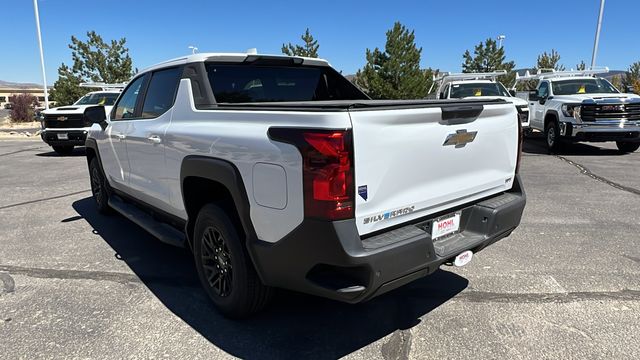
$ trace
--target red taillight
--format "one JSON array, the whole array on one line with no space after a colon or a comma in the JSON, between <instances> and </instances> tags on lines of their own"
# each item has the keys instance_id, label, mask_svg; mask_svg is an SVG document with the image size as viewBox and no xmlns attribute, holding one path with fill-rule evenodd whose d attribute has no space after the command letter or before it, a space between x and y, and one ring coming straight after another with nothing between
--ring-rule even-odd
<instances>
[{"instance_id":1,"label":"red taillight","mask_svg":"<svg viewBox=\"0 0 640 360\"><path fill-rule=\"evenodd\" d=\"M288 142L297 146L302 156L303 162L303 179L305 216L315 218L330 220L340 220L354 217L353 153L352 148L351 130L304 130L275 128L270 130L269 134L274 140Z\"/></svg>"}]
</instances>

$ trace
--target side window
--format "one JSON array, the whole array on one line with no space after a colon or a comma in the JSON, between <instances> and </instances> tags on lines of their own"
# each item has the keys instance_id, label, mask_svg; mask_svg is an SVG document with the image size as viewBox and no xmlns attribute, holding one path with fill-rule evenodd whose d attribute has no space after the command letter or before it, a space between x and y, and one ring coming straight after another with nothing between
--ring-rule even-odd
<instances>
[{"instance_id":1,"label":"side window","mask_svg":"<svg viewBox=\"0 0 640 360\"><path fill-rule=\"evenodd\" d=\"M180 68L176 67L157 71L152 74L149 84L147 88L142 109L142 118L153 118L161 115L173 106L178 85L182 73Z\"/></svg>"},{"instance_id":2,"label":"side window","mask_svg":"<svg viewBox=\"0 0 640 360\"><path fill-rule=\"evenodd\" d=\"M135 116L135 112L136 102L142 86L146 77L146 75L139 77L132 82L125 91L120 98L115 108L113 120L118 120L134 118Z\"/></svg>"},{"instance_id":3,"label":"side window","mask_svg":"<svg viewBox=\"0 0 640 360\"><path fill-rule=\"evenodd\" d=\"M538 89L538 96L541 98L547 97L549 94L548 81L547 83L546 81L541 83Z\"/></svg>"}]
</instances>

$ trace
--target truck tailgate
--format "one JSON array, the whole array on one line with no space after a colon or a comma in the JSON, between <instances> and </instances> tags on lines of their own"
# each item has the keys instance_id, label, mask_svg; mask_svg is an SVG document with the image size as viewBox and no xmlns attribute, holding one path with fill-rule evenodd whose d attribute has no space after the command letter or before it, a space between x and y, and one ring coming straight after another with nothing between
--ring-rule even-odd
<instances>
[{"instance_id":1,"label":"truck tailgate","mask_svg":"<svg viewBox=\"0 0 640 360\"><path fill-rule=\"evenodd\" d=\"M466 106L454 103L427 105L421 107L376 109L351 109L350 114L353 130L356 195L356 208L355 215L359 234L364 235L448 209L510 189L513 183L518 151L518 121L516 109L513 104L493 103Z\"/></svg>"}]
</instances>

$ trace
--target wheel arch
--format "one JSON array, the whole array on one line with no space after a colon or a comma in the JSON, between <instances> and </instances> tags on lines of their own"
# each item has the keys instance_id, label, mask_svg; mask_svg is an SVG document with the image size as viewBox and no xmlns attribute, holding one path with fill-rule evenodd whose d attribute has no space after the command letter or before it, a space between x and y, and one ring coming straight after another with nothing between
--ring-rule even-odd
<instances>
[{"instance_id":1,"label":"wheel arch","mask_svg":"<svg viewBox=\"0 0 640 360\"><path fill-rule=\"evenodd\" d=\"M236 166L226 160L195 155L186 157L182 162L180 174L180 184L184 207L187 214L187 221L185 229L189 246L192 246L196 218L200 209L207 203L216 203L224 209L245 238L247 242L258 238L250 218L250 205L242 177Z\"/></svg>"},{"instance_id":2,"label":"wheel arch","mask_svg":"<svg viewBox=\"0 0 640 360\"><path fill-rule=\"evenodd\" d=\"M550 121L554 121L558 122L559 120L559 116L556 110L548 110L545 115L544 120L544 128L546 131L547 125Z\"/></svg>"}]
</instances>

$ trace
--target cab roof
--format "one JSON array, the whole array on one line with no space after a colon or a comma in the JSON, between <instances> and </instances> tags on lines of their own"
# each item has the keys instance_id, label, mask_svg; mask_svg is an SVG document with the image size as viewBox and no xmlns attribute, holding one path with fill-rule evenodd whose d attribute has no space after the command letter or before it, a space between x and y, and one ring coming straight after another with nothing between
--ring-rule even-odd
<instances>
[{"instance_id":1,"label":"cab roof","mask_svg":"<svg viewBox=\"0 0 640 360\"><path fill-rule=\"evenodd\" d=\"M293 56L250 53L198 53L182 57L172 59L147 67L139 72L142 73L166 67L206 61L229 62L249 62L261 59L293 59L294 63L299 63L307 65L324 66L330 66L329 62L323 59L306 57Z\"/></svg>"}]
</instances>

